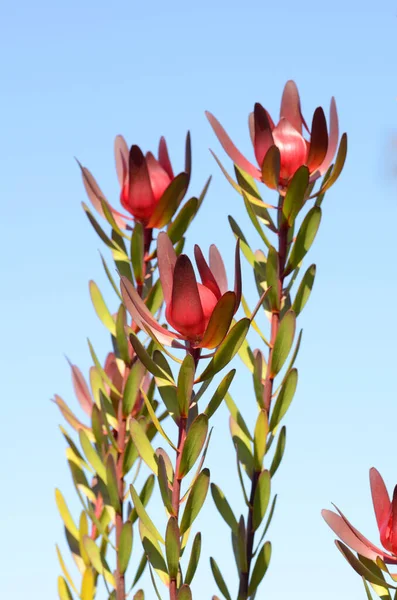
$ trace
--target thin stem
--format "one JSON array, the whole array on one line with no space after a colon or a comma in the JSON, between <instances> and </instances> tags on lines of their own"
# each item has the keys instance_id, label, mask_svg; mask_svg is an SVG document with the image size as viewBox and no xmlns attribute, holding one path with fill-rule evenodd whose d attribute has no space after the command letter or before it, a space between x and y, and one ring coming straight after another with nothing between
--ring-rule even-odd
<instances>
[{"instance_id":1,"label":"thin stem","mask_svg":"<svg viewBox=\"0 0 397 600\"><path fill-rule=\"evenodd\" d=\"M252 560L255 533L253 529L253 505L258 482L261 471L254 471L252 478L247 524L246 545L247 571L240 574L240 582L238 600L248 600L249 579ZM273 310L271 320L271 325L270 344L267 363L268 367L266 374L264 385L264 404L268 416L270 412L273 390L274 377L272 376L270 368L273 355L273 349L280 323L280 310ZM281 223L278 230L278 251L279 267L278 288L279 298L281 303L285 278L284 273L287 255L288 243L288 224Z\"/></svg>"},{"instance_id":2,"label":"thin stem","mask_svg":"<svg viewBox=\"0 0 397 600\"><path fill-rule=\"evenodd\" d=\"M176 459L175 472L172 491L172 499L173 515L178 521L179 517L179 513L181 494L181 485L183 477L179 474L182 453L186 438L187 432L187 427L188 415L184 415L180 417L178 428L178 441L176 455ZM170 581L169 593L170 591L170 600L177 600L177 581L173 577ZM197 368L201 350L188 346L186 351L191 354L195 363L195 368Z\"/></svg>"},{"instance_id":3,"label":"thin stem","mask_svg":"<svg viewBox=\"0 0 397 600\"><path fill-rule=\"evenodd\" d=\"M126 594L125 581L125 577L120 568L120 564L119 545L124 522L123 521L124 487L123 466L124 456L126 445L126 419L123 415L122 410L122 402L120 402L118 409L118 432L117 436L118 452L116 467L116 473L118 485L119 506L120 506L119 510L116 514L116 538L117 558L116 573L115 577L116 581L116 600L125 600Z\"/></svg>"}]
</instances>

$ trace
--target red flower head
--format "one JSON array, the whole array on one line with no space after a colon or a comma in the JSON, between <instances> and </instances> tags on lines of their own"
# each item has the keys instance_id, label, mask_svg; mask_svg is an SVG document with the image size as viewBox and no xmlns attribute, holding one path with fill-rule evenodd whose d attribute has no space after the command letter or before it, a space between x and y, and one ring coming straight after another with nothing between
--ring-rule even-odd
<instances>
[{"instance_id":1,"label":"red flower head","mask_svg":"<svg viewBox=\"0 0 397 600\"><path fill-rule=\"evenodd\" d=\"M120 202L123 207L132 217L120 213L110 205L89 170L81 166L84 184L88 195L92 203L99 213L103 215L102 202L106 203L118 226L122 228L126 227L126 220L134 219L140 222L147 228L161 228L169 222L177 209L185 194L189 184L191 165L191 156L190 137L188 133L186 144L185 171L176 176L174 175L164 137L160 140L157 160L150 151L145 156L137 145L133 145L129 150L125 139L120 135L115 138L115 156L117 173L121 190L120 195Z\"/></svg>"},{"instance_id":2,"label":"red flower head","mask_svg":"<svg viewBox=\"0 0 397 600\"><path fill-rule=\"evenodd\" d=\"M259 169L246 159L235 146L221 125L211 113L206 113L210 123L224 149L235 164L257 180L261 180L268 186L281 192L285 189L296 171L303 165L308 166L311 181L315 180L326 172L332 161L337 150L339 134L336 105L333 97L331 101L330 114L330 130L328 134L325 116L322 108L317 108L313 116L311 132L308 128L302 115L298 90L294 81L288 81L285 86L282 98L279 123L275 124L267 111L259 103L255 104L254 112L249 116L249 127L255 155ZM273 170L275 155L277 159L276 176L266 176L267 164ZM308 141L302 134L303 126L309 135Z\"/></svg>"},{"instance_id":3,"label":"red flower head","mask_svg":"<svg viewBox=\"0 0 397 600\"><path fill-rule=\"evenodd\" d=\"M382 477L376 469L372 468L370 471L370 482L372 498L378 527L380 534L380 539L382 544L391 554L385 552L373 544L358 531L337 508L338 514L329 510L323 510L322 515L327 523L340 539L356 552L365 557L375 561L378 556L386 563L393 564L397 564L397 485L394 490L392 501L391 502Z\"/></svg>"},{"instance_id":4,"label":"red flower head","mask_svg":"<svg viewBox=\"0 0 397 600\"><path fill-rule=\"evenodd\" d=\"M177 257L172 244L166 233L162 232L158 237L157 252L160 277L166 308L166 320L178 333L172 332L160 326L149 311L129 280L125 277L121 277L121 289L125 305L139 327L152 333L163 344L181 347L177 340L186 341L196 348L215 348L221 343L228 331L241 299L241 276L239 247L237 243L235 259L235 282L234 291L227 291L227 282L224 264L216 246L212 245L210 249L209 265L206 261L199 246L195 246L195 257L202 283L197 282L191 261L184 253Z\"/></svg>"}]
</instances>

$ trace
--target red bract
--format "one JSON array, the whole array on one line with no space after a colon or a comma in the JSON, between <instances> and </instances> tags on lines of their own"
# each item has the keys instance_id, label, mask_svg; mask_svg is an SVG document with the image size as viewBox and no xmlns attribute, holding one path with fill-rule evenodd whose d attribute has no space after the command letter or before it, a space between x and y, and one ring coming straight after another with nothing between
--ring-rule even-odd
<instances>
[{"instance_id":1,"label":"red bract","mask_svg":"<svg viewBox=\"0 0 397 600\"><path fill-rule=\"evenodd\" d=\"M120 186L120 201L122 206L131 216L120 213L109 204L93 176L88 169L80 165L82 172L85 189L93 205L100 214L104 216L103 202L105 202L114 219L119 227L126 228L126 220L135 219L148 228L160 228L168 223L177 209L185 194L189 184L191 164L191 156L190 137L188 133L186 144L185 170L178 175L174 175L164 137L160 139L157 160L150 151L145 156L138 146L134 144L129 150L125 139L120 135L115 138L115 152L116 168Z\"/></svg>"},{"instance_id":2,"label":"red bract","mask_svg":"<svg viewBox=\"0 0 397 600\"><path fill-rule=\"evenodd\" d=\"M200 248L195 245L195 257L202 283L197 282L191 261L184 253L177 257L172 244L166 233L162 232L158 235L157 251L159 272L166 306L166 317L168 322L177 332L172 332L160 326L149 311L129 280L125 277L121 277L121 289L125 306L141 329L151 332L160 343L181 347L179 340L187 341L195 348L216 348L226 336L241 299L241 277L239 244L237 244L235 258L235 282L234 291L227 291L227 282L224 264L217 248L213 244L210 249L209 265L205 259Z\"/></svg>"},{"instance_id":3,"label":"red bract","mask_svg":"<svg viewBox=\"0 0 397 600\"><path fill-rule=\"evenodd\" d=\"M397 564L397 486L395 487L392 500L391 502L382 477L376 469L372 468L370 471L370 482L372 497L381 543L391 554L386 553L381 549L377 547L361 534L346 518L337 508L338 514L329 510L323 510L322 515L327 523L340 539L356 552L365 557L374 560L379 556L385 563L392 564Z\"/></svg>"},{"instance_id":4,"label":"red bract","mask_svg":"<svg viewBox=\"0 0 397 600\"><path fill-rule=\"evenodd\" d=\"M334 97L331 101L330 112L330 126L329 135L323 108L317 108L313 116L311 132L308 128L301 112L300 99L296 84L292 81L288 81L284 89L281 103L279 123L275 124L267 111L259 103L255 104L254 112L249 116L249 127L255 155L259 169L246 159L235 146L224 129L214 116L208 112L206 114L213 129L224 149L236 165L256 179L260 180L273 189L278 189L283 192L296 171L305 164L308 168L312 182L324 174L331 164L337 150L339 134L337 111ZM305 139L302 132L304 126L310 139Z\"/></svg>"}]
</instances>

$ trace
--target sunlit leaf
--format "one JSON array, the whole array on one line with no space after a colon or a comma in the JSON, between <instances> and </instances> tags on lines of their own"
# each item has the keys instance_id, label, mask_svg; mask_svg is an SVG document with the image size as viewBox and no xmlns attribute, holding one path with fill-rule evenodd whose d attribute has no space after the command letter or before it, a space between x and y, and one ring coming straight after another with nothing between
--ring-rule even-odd
<instances>
[{"instance_id":1,"label":"sunlit leaf","mask_svg":"<svg viewBox=\"0 0 397 600\"><path fill-rule=\"evenodd\" d=\"M189 494L183 514L180 527L180 532L182 536L191 526L193 522L198 515L203 505L208 492L210 474L208 469L204 469L196 479Z\"/></svg>"}]
</instances>

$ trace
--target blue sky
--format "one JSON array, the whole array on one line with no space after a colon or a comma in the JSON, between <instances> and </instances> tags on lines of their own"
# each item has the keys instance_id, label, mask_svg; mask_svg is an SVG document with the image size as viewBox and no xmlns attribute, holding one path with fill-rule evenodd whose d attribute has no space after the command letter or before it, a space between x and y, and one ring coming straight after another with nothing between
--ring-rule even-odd
<instances>
[{"instance_id":1,"label":"blue sky","mask_svg":"<svg viewBox=\"0 0 397 600\"><path fill-rule=\"evenodd\" d=\"M197 194L210 172L215 177L201 213L190 230L189 245L217 243L231 265L233 240L226 219L231 212L259 248L240 201L216 167L208 149L211 145L230 167L203 114L207 108L218 116L242 151L251 152L246 118L256 100L276 114L284 82L293 77L299 85L305 116L336 95L342 129L349 133L349 155L344 174L325 199L323 222L309 260L319 265L313 295L300 323L305 332L299 362L300 378L298 392L286 421L288 432L286 457L273 485L279 495L278 510L269 535L273 543L272 565L259 596L303 599L364 598L362 585L333 546L333 536L319 517L320 509L335 501L368 536L378 541L369 495L368 468L377 466L391 488L397 481L395 450L396 391L394 386L397 276L395 257L396 185L390 173L397 160L389 141L397 126L396 40L397 8L390 0L364 6L337 0L328 4L309 1L268 4L262 1L142 2L57 2L23 0L14 4L4 2L0 8L1 97L0 196L2 205L1 266L2 279L0 360L2 377L1 494L0 505L2 596L47 600L55 598L58 569L54 546L64 538L52 491L57 485L75 507L59 426L60 416L49 400L55 392L74 404L65 353L86 372L90 364L86 338L90 337L102 358L110 344L90 305L87 280L94 279L112 302L97 252L102 247L79 206L86 200L74 156L93 171L110 200L118 197L112 150L114 136L122 132L130 142L155 150L160 135L166 135L174 165L182 165L184 136L188 128L192 131L194 172L191 191ZM225 453L232 452L225 408L216 417L211 451L212 477L231 497L236 512L243 510L233 465L223 465ZM204 537L204 555L214 554L229 582L235 581L227 531L209 500L200 521ZM243 376L232 392L249 420L255 413L250 381ZM209 598L216 590L205 559L195 586L196 598Z\"/></svg>"}]
</instances>

